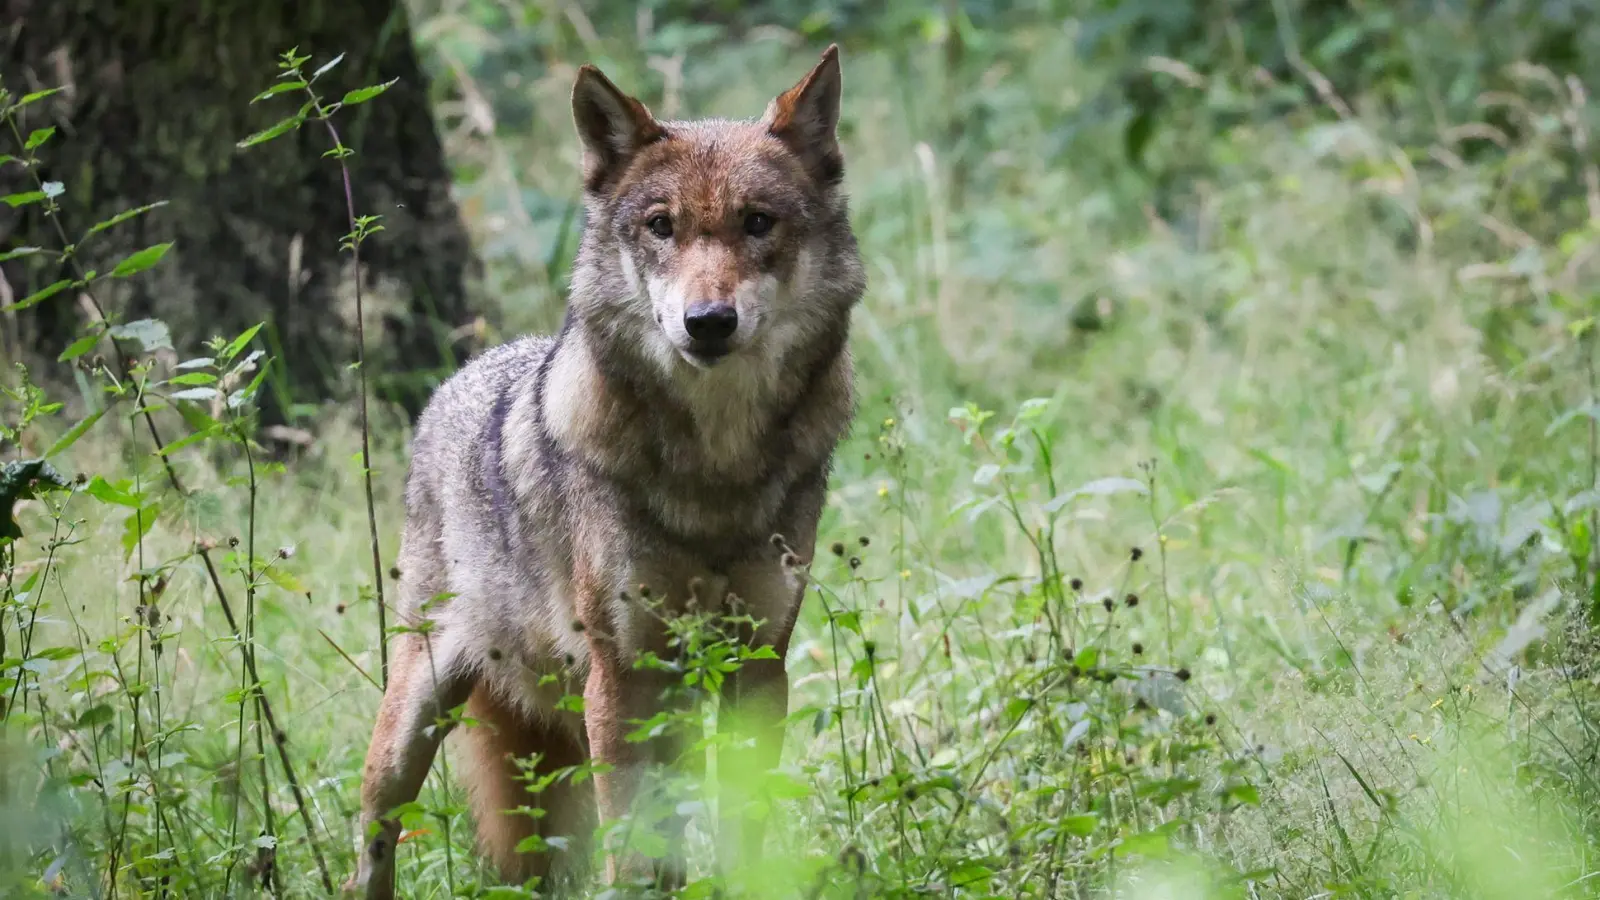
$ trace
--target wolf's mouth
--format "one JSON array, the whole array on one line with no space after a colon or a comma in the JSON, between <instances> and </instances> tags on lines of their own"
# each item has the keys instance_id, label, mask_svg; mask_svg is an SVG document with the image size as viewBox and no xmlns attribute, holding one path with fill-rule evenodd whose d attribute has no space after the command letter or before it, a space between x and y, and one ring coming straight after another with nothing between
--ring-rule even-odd
<instances>
[{"instance_id":1,"label":"wolf's mouth","mask_svg":"<svg viewBox=\"0 0 1600 900\"><path fill-rule=\"evenodd\" d=\"M733 348L729 342L722 341L714 342L693 342L689 348L681 351L681 355L692 365L698 368L705 369L712 368L725 359L732 352Z\"/></svg>"}]
</instances>

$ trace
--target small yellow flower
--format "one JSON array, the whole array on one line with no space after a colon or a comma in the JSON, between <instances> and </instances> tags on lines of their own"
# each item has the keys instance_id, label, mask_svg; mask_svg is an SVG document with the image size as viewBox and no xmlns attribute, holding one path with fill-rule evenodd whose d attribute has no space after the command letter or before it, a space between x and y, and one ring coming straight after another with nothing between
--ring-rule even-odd
<instances>
[{"instance_id":1,"label":"small yellow flower","mask_svg":"<svg viewBox=\"0 0 1600 900\"><path fill-rule=\"evenodd\" d=\"M884 420L884 427L889 428L894 427L896 421L893 417L889 417Z\"/></svg>"},{"instance_id":2,"label":"small yellow flower","mask_svg":"<svg viewBox=\"0 0 1600 900\"><path fill-rule=\"evenodd\" d=\"M911 570L907 569L901 571L900 576L903 579L909 579L911 576Z\"/></svg>"},{"instance_id":3,"label":"small yellow flower","mask_svg":"<svg viewBox=\"0 0 1600 900\"><path fill-rule=\"evenodd\" d=\"M879 497L882 498L887 497L889 493L889 486L885 483L880 485L877 492Z\"/></svg>"},{"instance_id":4,"label":"small yellow flower","mask_svg":"<svg viewBox=\"0 0 1600 900\"><path fill-rule=\"evenodd\" d=\"M1159 542L1164 545L1168 543L1168 536L1165 534L1160 534L1158 537Z\"/></svg>"}]
</instances>

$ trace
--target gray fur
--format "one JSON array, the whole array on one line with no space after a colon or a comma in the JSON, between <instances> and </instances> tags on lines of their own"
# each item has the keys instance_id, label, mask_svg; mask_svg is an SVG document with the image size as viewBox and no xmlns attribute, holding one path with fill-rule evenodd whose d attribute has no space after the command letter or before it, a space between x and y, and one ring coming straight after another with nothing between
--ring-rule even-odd
<instances>
[{"instance_id":1,"label":"gray fur","mask_svg":"<svg viewBox=\"0 0 1600 900\"><path fill-rule=\"evenodd\" d=\"M854 413L848 338L850 313L865 289L864 273L838 185L801 179L784 184L790 258L774 296L759 311L763 328L727 360L711 368L696 367L671 352L641 278L653 260L639 245L628 201L591 187L566 320L557 336L528 336L483 353L440 386L417 423L405 496L406 519L400 555L399 615L410 626L427 621L428 634L398 637L395 670L369 756L362 826L385 828L383 808L411 798L436 744L416 734L437 712L483 690L530 722L590 747L599 724L552 708L562 693L583 691L596 652L622 660L663 645L657 620L637 603L641 584L676 607L687 601L692 581L707 593L695 601L714 605L736 596L765 627L752 639L785 648L801 596L801 585L772 536L809 561L834 450ZM656 123L661 133L717 160L721 141L759 139L758 123ZM392 828L366 847L354 886L380 897L393 890ZM628 682L614 716L644 718L652 702L645 682ZM603 140L606 115L621 115L631 107L606 99L589 121ZM626 142L595 149L598 167ZM608 171L596 168L590 184L601 185ZM606 86L583 88L604 98ZM552 672L560 684L539 685Z\"/></svg>"}]
</instances>

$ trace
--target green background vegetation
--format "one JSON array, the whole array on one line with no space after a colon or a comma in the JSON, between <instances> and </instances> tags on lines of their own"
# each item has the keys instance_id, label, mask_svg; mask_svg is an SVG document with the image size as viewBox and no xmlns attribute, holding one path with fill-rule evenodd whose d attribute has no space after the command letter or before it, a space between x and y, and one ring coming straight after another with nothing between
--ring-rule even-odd
<instances>
[{"instance_id":1,"label":"green background vegetation","mask_svg":"<svg viewBox=\"0 0 1600 900\"><path fill-rule=\"evenodd\" d=\"M576 65L592 61L662 115L756 115L835 39L844 48L846 176L871 287L853 327L863 407L838 459L810 592L790 660L793 714L783 771L751 779L778 812L762 868L729 876L729 897L1587 897L1600 895L1600 603L1595 566L1600 455L1594 327L1600 230L1595 3L1312 2L563 3L415 2L409 20L462 219L482 264L472 329L484 343L557 324L575 236L576 150L567 99ZM38 394L14 371L7 394L4 499L24 494L1 572L0 894L103 896L114 872L117 896L317 895L353 871L360 764L379 696L376 614L357 405L290 379L253 382L265 358L292 374L296 355L238 327L208 348L108 310L119 331L38 349L50 359L77 346L76 367ZM462 792L443 761L408 818L400 875L410 897L530 895L494 883L474 859ZM371 410L371 474L382 560L398 545L408 419L386 400ZM310 443L284 455L245 442L268 392ZM60 130L34 146L20 124L0 150L28 160L97 136ZM293 133L339 173L315 116ZM129 259L127 278L157 277L160 253ZM396 100L388 91L332 114L335 122ZM350 140L354 177L384 146ZM155 455L141 406L152 406L169 453ZM75 487L41 492L41 457ZM711 873L700 866L684 897L711 897ZM308 46L307 74L341 50ZM62 244L96 224L62 217ZM262 100L283 116L304 96ZM91 279L35 306L71 302ZM363 253L390 234L361 227Z\"/></svg>"}]
</instances>

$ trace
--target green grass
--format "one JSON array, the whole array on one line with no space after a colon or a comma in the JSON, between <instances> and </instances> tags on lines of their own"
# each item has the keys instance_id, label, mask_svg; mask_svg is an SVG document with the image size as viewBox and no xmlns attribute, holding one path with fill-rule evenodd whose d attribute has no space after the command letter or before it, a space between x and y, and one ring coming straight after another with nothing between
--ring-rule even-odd
<instances>
[{"instance_id":1,"label":"green grass","mask_svg":"<svg viewBox=\"0 0 1600 900\"><path fill-rule=\"evenodd\" d=\"M762 782L777 810L767 859L736 897L1587 897L1600 895L1600 699L1589 513L1594 507L1593 227L1545 192L1582 174L1559 116L1571 99L1530 78L1522 102L1556 124L1488 164L1451 160L1449 143L1395 147L1397 123L1315 107L1217 125L1210 111L1266 102L1250 81L1165 82L1187 112L1151 146L1157 164L1192 166L1178 212L1158 218L1141 175L1121 166L1113 127L1057 155L1053 122L1100 77L1070 60L1068 35L1045 29L993 36L1004 66L962 85L870 52L845 57L848 175L872 287L854 325L863 407L838 461L808 599L789 661L793 714L782 777ZM173 455L193 499L173 498L126 403L57 465L165 499L161 520L123 556L126 509L83 490L28 503L19 514L27 535L6 556L3 679L21 680L0 754L4 891L41 894L44 875L87 897L116 853L120 894L220 895L224 879L243 894L265 823L256 721L240 698L240 652L191 546L209 538L236 613L245 614L248 544L278 578L255 578L255 654L334 881L352 872L360 765L378 699L375 619L354 417L330 409L310 453L286 467L260 465L253 495L241 454L224 444ZM557 213L520 217L505 198L568 197L574 180L565 70L528 84L534 119L513 131L469 135L440 114L508 331L553 325L560 311ZM435 771L400 862L407 897L442 897L491 884L473 859L461 789ZM755 112L810 62L810 53L757 42L687 66L686 112ZM322 892L304 828L273 755L266 788L283 894ZM378 520L387 561L399 540L405 430L386 416L375 435ZM991 119L962 143L942 131L941 110L982 93ZM156 627L140 616L139 569L167 566ZM453 33L440 21L430 51L448 56ZM16 649L33 607L39 612L29 654ZM618 51L619 83L644 67Z\"/></svg>"}]
</instances>

